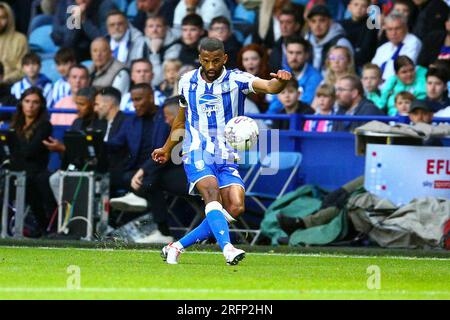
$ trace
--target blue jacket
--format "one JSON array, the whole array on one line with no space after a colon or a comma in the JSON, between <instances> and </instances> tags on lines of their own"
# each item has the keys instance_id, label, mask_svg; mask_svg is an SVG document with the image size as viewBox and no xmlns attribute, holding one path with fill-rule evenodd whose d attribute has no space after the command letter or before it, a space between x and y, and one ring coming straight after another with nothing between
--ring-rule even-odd
<instances>
[{"instance_id":1,"label":"blue jacket","mask_svg":"<svg viewBox=\"0 0 450 320\"><path fill-rule=\"evenodd\" d=\"M320 72L315 69L312 65L308 64L307 63L305 71L302 77L298 81L299 87L302 88L303 92L301 96L300 101L305 103L311 105L315 95L315 92L320 83L322 82L323 78ZM273 102L270 103L267 113L276 113L280 112L283 108L281 103L275 95Z\"/></svg>"},{"instance_id":2,"label":"blue jacket","mask_svg":"<svg viewBox=\"0 0 450 320\"><path fill-rule=\"evenodd\" d=\"M129 170L141 168L144 163L138 163L140 148L142 140L143 122L143 118L135 115L126 119L116 135L113 136L107 143L109 148L114 151L126 147L128 148L128 158L125 164L124 170L128 171ZM163 113L160 108L153 117L153 124L151 142L152 140L152 150L162 147L165 143L170 133L170 127L165 122ZM149 153L148 157L150 160L151 156Z\"/></svg>"}]
</instances>

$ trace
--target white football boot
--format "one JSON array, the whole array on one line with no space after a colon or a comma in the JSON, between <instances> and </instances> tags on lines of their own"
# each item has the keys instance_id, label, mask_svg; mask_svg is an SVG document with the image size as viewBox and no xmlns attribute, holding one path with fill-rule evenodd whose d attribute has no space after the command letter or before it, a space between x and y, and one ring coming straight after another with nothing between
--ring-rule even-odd
<instances>
[{"instance_id":1,"label":"white football boot","mask_svg":"<svg viewBox=\"0 0 450 320\"><path fill-rule=\"evenodd\" d=\"M224 248L223 253L225 257L227 265L236 265L242 260L245 258L245 251L236 248L232 245L228 243Z\"/></svg>"},{"instance_id":2,"label":"white football boot","mask_svg":"<svg viewBox=\"0 0 450 320\"><path fill-rule=\"evenodd\" d=\"M176 247L175 247L173 243L169 243L169 244L163 247L160 254L163 260L164 261L169 264L178 264L179 255L185 251Z\"/></svg>"}]
</instances>

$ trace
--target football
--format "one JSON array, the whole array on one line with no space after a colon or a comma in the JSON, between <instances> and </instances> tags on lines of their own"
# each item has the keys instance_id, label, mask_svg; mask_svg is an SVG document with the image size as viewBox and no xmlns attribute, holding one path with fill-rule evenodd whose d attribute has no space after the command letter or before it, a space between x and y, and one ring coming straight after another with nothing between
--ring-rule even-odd
<instances>
[{"instance_id":1,"label":"football","mask_svg":"<svg viewBox=\"0 0 450 320\"><path fill-rule=\"evenodd\" d=\"M233 118L229 120L225 127L225 138L228 144L236 150L241 151L249 150L257 141L259 133L259 130L256 121L246 116L239 116Z\"/></svg>"}]
</instances>

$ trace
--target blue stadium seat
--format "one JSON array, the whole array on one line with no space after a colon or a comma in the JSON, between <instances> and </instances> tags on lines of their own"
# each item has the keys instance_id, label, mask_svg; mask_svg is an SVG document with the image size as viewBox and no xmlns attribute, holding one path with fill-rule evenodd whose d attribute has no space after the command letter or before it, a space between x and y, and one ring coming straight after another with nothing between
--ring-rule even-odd
<instances>
[{"instance_id":1,"label":"blue stadium seat","mask_svg":"<svg viewBox=\"0 0 450 320\"><path fill-rule=\"evenodd\" d=\"M42 62L41 72L45 75L53 82L57 81L61 76L58 71L54 59L50 58L46 59L43 59Z\"/></svg>"},{"instance_id":2,"label":"blue stadium seat","mask_svg":"<svg viewBox=\"0 0 450 320\"><path fill-rule=\"evenodd\" d=\"M128 5L128 1L126 0L113 0L113 1L115 5L120 11L125 12L127 11Z\"/></svg>"},{"instance_id":3,"label":"blue stadium seat","mask_svg":"<svg viewBox=\"0 0 450 320\"><path fill-rule=\"evenodd\" d=\"M40 27L39 27L32 31L29 37L29 42L30 50L37 52L39 54L53 54L58 51L59 47L55 45L50 35L52 31L52 25L45 25Z\"/></svg>"},{"instance_id":4,"label":"blue stadium seat","mask_svg":"<svg viewBox=\"0 0 450 320\"><path fill-rule=\"evenodd\" d=\"M234 11L232 19L233 21L233 26L235 22L235 19L237 23L238 22L250 24L254 24L256 20L256 12L253 10L247 10L242 4L238 4L240 5L237 5Z\"/></svg>"},{"instance_id":5,"label":"blue stadium seat","mask_svg":"<svg viewBox=\"0 0 450 320\"><path fill-rule=\"evenodd\" d=\"M36 16L31 20L28 33L30 34L36 29L40 27L53 24L53 17L54 16L41 14Z\"/></svg>"},{"instance_id":6,"label":"blue stadium seat","mask_svg":"<svg viewBox=\"0 0 450 320\"><path fill-rule=\"evenodd\" d=\"M91 60L84 60L86 61L82 61L81 64L85 66L87 68L88 68L92 65L93 61Z\"/></svg>"},{"instance_id":7,"label":"blue stadium seat","mask_svg":"<svg viewBox=\"0 0 450 320\"><path fill-rule=\"evenodd\" d=\"M134 18L138 13L136 1L135 0L129 3L126 13L128 18Z\"/></svg>"}]
</instances>

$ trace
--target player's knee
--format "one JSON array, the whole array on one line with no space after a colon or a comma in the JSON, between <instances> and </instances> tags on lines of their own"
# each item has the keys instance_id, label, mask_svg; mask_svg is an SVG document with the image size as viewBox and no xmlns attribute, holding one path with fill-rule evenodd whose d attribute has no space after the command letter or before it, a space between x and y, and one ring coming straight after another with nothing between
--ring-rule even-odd
<instances>
[{"instance_id":1,"label":"player's knee","mask_svg":"<svg viewBox=\"0 0 450 320\"><path fill-rule=\"evenodd\" d=\"M236 203L231 203L226 209L228 213L229 213L235 218L242 214L245 211L245 207L244 203L240 202L234 202Z\"/></svg>"}]
</instances>

